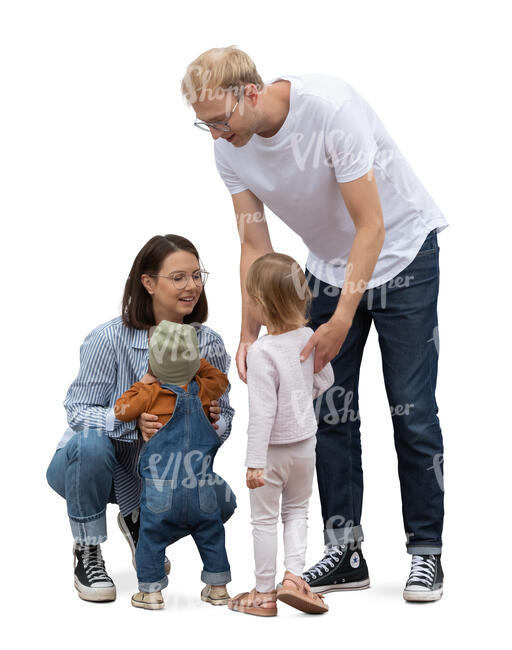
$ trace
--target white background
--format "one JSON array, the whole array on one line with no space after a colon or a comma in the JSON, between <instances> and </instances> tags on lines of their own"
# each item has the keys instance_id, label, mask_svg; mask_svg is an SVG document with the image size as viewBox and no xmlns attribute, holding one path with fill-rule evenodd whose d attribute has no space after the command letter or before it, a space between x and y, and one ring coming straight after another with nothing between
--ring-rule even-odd
<instances>
[{"instance_id":1,"label":"white background","mask_svg":"<svg viewBox=\"0 0 512 650\"><path fill-rule=\"evenodd\" d=\"M492 645L505 633L510 580L510 147L510 37L505 2L267 2L142 2L17 1L0 4L0 124L3 308L3 480L1 584L12 642L58 648L112 647L125 642L132 647L275 647L369 647L421 648ZM71 541L64 502L46 484L45 471L66 423L62 400L78 369L79 346L90 329L118 315L124 282L137 251L154 234L178 233L192 239L211 275L207 288L210 310L208 324L221 334L232 357L238 344L240 302L238 272L239 245L229 196L216 172L210 136L192 127L194 115L181 99L178 85L187 64L206 48L236 44L252 55L264 80L288 73L325 72L345 78L369 101L451 224L440 236L441 284L439 311L441 346L438 399L445 441L446 509L443 561L446 576L444 599L431 605L408 605L401 600L410 560L405 551L395 454L375 332L371 332L363 363L360 392L365 490L363 522L372 589L326 596L331 610L323 617L309 617L282 605L277 619L256 619L199 602L201 561L192 541L184 539L168 551L173 567L163 612L136 611L129 603L137 584L127 546L115 524L116 506L108 506L109 539L103 547L108 569L118 588L116 603L99 605L80 601L73 587ZM216 468L236 490L240 508L226 528L233 578L231 594L253 587L252 542L243 467L247 413L246 388L237 375L233 359L231 400L237 412L231 437L217 457ZM301 240L268 212L274 249L292 255L304 265L307 252ZM311 502L308 565L320 559L324 545L317 492Z\"/></svg>"}]
</instances>

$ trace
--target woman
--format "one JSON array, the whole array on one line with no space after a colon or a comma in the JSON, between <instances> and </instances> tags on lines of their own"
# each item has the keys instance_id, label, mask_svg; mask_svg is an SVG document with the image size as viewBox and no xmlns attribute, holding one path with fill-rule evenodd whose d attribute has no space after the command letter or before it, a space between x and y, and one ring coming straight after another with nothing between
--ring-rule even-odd
<instances>
[{"instance_id":1,"label":"woman","mask_svg":"<svg viewBox=\"0 0 512 650\"><path fill-rule=\"evenodd\" d=\"M47 471L48 484L66 500L69 519L74 540L75 570L74 582L80 597L85 600L102 601L114 600L116 595L115 585L107 573L99 545L106 540L106 503L119 503L118 523L131 548L133 565L138 533L140 482L137 472L137 459L143 441L139 431L147 437L153 435L161 426L156 415L142 414L136 421L122 422L116 419L113 408L117 398L147 372L149 330L164 320L193 325L197 332L200 355L227 375L231 360L219 335L203 323L207 320L208 308L204 287L208 273L202 269L198 252L190 241L177 235L164 235L151 238L136 256L125 287L121 316L97 327L86 337L80 351L80 367L78 375L71 385L64 401L69 427L60 442ZM234 410L229 405L230 384L219 400L211 403L210 418L222 443L229 437ZM231 516L236 506L235 498L219 490L218 500L224 522ZM166 572L171 569L166 557Z\"/></svg>"}]
</instances>

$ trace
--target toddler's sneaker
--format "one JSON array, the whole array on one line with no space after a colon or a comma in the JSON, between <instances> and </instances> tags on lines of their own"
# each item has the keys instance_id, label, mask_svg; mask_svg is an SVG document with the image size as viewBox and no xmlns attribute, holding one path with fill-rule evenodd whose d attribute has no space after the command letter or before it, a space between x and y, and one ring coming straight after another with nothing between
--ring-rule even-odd
<instances>
[{"instance_id":1,"label":"toddler's sneaker","mask_svg":"<svg viewBox=\"0 0 512 650\"><path fill-rule=\"evenodd\" d=\"M140 510L137 508L125 517L119 511L117 518L118 525L129 545L132 555L132 563L134 568L136 569L135 553L138 540L140 524ZM164 563L165 572L168 576L172 565L166 555Z\"/></svg>"},{"instance_id":2,"label":"toddler's sneaker","mask_svg":"<svg viewBox=\"0 0 512 650\"><path fill-rule=\"evenodd\" d=\"M78 592L79 597L84 600L96 602L103 602L114 601L116 598L116 589L114 583L107 573L99 545L83 545L74 541L73 549L74 561L74 585Z\"/></svg>"},{"instance_id":3,"label":"toddler's sneaker","mask_svg":"<svg viewBox=\"0 0 512 650\"><path fill-rule=\"evenodd\" d=\"M444 576L441 564L441 555L412 555L411 571L403 593L404 600L412 602L426 602L438 600L442 597L443 589L443 580Z\"/></svg>"},{"instance_id":4,"label":"toddler's sneaker","mask_svg":"<svg viewBox=\"0 0 512 650\"><path fill-rule=\"evenodd\" d=\"M134 607L147 609L154 610L163 609L165 605L161 591L154 592L138 592L132 596L131 603Z\"/></svg>"},{"instance_id":5,"label":"toddler's sneaker","mask_svg":"<svg viewBox=\"0 0 512 650\"><path fill-rule=\"evenodd\" d=\"M230 597L225 586L218 586L206 585L201 592L201 600L209 603L213 605L227 605Z\"/></svg>"},{"instance_id":6,"label":"toddler's sneaker","mask_svg":"<svg viewBox=\"0 0 512 650\"><path fill-rule=\"evenodd\" d=\"M370 583L367 565L360 548L351 549L349 545L326 545L324 558L304 573L302 577L309 585L313 592L322 594L340 590L358 590L368 588Z\"/></svg>"}]
</instances>

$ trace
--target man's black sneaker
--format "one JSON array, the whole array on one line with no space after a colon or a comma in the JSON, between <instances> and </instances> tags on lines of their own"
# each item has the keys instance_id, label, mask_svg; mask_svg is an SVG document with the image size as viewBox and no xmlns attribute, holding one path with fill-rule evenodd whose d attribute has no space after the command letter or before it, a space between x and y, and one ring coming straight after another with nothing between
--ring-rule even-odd
<instances>
[{"instance_id":1,"label":"man's black sneaker","mask_svg":"<svg viewBox=\"0 0 512 650\"><path fill-rule=\"evenodd\" d=\"M140 516L139 507L125 517L119 511L117 519L119 527L128 543L132 554L132 564L136 570L135 552L138 539L140 523ZM165 556L165 572L168 576L170 572L171 566L169 559Z\"/></svg>"},{"instance_id":2,"label":"man's black sneaker","mask_svg":"<svg viewBox=\"0 0 512 650\"><path fill-rule=\"evenodd\" d=\"M114 583L107 573L99 545L85 545L75 542L73 546L74 562L74 584L81 599L89 601L100 602L113 601L116 597L116 589Z\"/></svg>"},{"instance_id":3,"label":"man's black sneaker","mask_svg":"<svg viewBox=\"0 0 512 650\"><path fill-rule=\"evenodd\" d=\"M309 585L312 591L318 593L324 593L341 590L356 590L368 588L370 583L367 565L360 548L352 548L348 545L330 545L325 547L325 554L323 559L303 573L302 577Z\"/></svg>"},{"instance_id":4,"label":"man's black sneaker","mask_svg":"<svg viewBox=\"0 0 512 650\"><path fill-rule=\"evenodd\" d=\"M441 555L412 555L411 571L403 593L404 600L412 602L425 602L438 600L442 597L443 589L443 580L444 576L441 564Z\"/></svg>"}]
</instances>

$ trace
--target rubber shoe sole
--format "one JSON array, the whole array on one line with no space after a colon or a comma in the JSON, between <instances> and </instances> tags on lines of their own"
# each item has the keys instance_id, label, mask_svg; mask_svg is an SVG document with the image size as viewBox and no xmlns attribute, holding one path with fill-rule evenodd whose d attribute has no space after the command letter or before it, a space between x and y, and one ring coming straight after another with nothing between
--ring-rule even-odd
<instances>
[{"instance_id":1,"label":"rubber shoe sole","mask_svg":"<svg viewBox=\"0 0 512 650\"><path fill-rule=\"evenodd\" d=\"M164 609L165 605L163 601L158 603L154 603L141 601L136 599L132 595L131 602L132 606L139 608L151 610L157 610Z\"/></svg>"},{"instance_id":2,"label":"rubber shoe sole","mask_svg":"<svg viewBox=\"0 0 512 650\"><path fill-rule=\"evenodd\" d=\"M403 596L404 600L408 602L431 602L436 601L441 599L443 592L443 586L435 590L430 591L416 590L410 590L404 589Z\"/></svg>"},{"instance_id":3,"label":"rubber shoe sole","mask_svg":"<svg viewBox=\"0 0 512 650\"><path fill-rule=\"evenodd\" d=\"M201 601L206 602L215 606L220 606L227 605L230 598L229 596L225 598L220 598L214 599L207 595L204 595L202 590L201 595Z\"/></svg>"},{"instance_id":4,"label":"rubber shoe sole","mask_svg":"<svg viewBox=\"0 0 512 650\"><path fill-rule=\"evenodd\" d=\"M116 588L114 584L112 587L94 587L94 588L83 585L75 575L74 578L74 585L78 592L79 597L83 600L91 602L110 602L116 600Z\"/></svg>"},{"instance_id":5,"label":"rubber shoe sole","mask_svg":"<svg viewBox=\"0 0 512 650\"><path fill-rule=\"evenodd\" d=\"M342 591L361 590L366 589L370 587L370 579L368 578L361 581L354 582L350 582L334 584L319 586L317 587L311 586L311 590L315 593L319 593L323 594L338 591Z\"/></svg>"}]
</instances>

